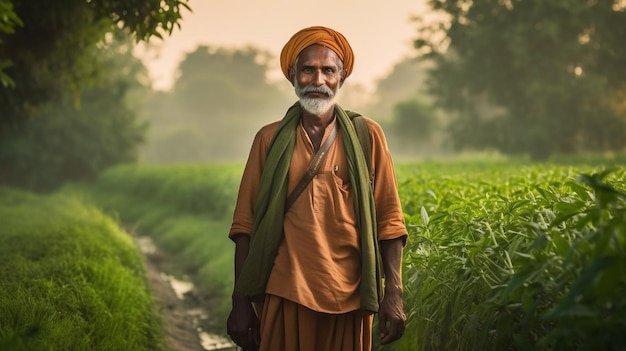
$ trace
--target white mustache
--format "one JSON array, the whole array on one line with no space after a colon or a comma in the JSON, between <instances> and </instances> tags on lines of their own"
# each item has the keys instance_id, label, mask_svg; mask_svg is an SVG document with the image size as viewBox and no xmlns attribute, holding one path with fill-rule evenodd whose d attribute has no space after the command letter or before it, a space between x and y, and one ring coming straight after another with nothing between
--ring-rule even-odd
<instances>
[{"instance_id":1,"label":"white mustache","mask_svg":"<svg viewBox=\"0 0 626 351\"><path fill-rule=\"evenodd\" d=\"M329 96L329 97L333 97L334 95L333 91L328 87L324 85L318 87L310 85L301 89L301 94L303 95L307 93L323 93Z\"/></svg>"}]
</instances>

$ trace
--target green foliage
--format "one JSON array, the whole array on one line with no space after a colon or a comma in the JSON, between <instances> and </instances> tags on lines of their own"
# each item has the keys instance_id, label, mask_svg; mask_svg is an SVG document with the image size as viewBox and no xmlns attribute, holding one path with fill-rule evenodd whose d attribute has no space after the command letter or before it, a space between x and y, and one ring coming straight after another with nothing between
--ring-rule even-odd
<instances>
[{"instance_id":1,"label":"green foliage","mask_svg":"<svg viewBox=\"0 0 626 351\"><path fill-rule=\"evenodd\" d=\"M0 0L0 34L11 34L15 32L15 27L24 25L19 17L15 14L12 3L8 0ZM12 64L10 60L0 58L0 84L6 88L9 87L15 87L15 83L8 75L3 72L6 68L11 66ZM2 36L0 36L0 48L3 43Z\"/></svg>"},{"instance_id":2,"label":"green foliage","mask_svg":"<svg viewBox=\"0 0 626 351\"><path fill-rule=\"evenodd\" d=\"M243 166L239 164L221 165L118 166L104 172L96 183L71 186L88 194L109 213L119 216L122 221L133 227L138 234L151 236L160 249L177 258L179 273L189 276L196 286L210 293L211 301L206 302L210 305L212 315L209 330L225 335L225 322L230 308L229 298L234 280L232 269L234 246L228 235L239 183Z\"/></svg>"},{"instance_id":3,"label":"green foliage","mask_svg":"<svg viewBox=\"0 0 626 351\"><path fill-rule=\"evenodd\" d=\"M440 109L436 109L433 103L433 97L427 92L427 81L428 73L433 67L432 61L425 60L420 58L406 58L395 65L387 76L377 82L375 98L359 112L378 120L385 130L390 151L398 158L411 158L438 155L450 152L447 142L446 127L449 118Z\"/></svg>"},{"instance_id":4,"label":"green foliage","mask_svg":"<svg viewBox=\"0 0 626 351\"><path fill-rule=\"evenodd\" d=\"M17 65L7 73L18 82L18 86L22 84L45 89L40 82L29 82L26 78L37 77L36 72L42 70L51 70L59 81L67 78L74 83L86 83L83 69L88 66L89 57L84 55L103 38L105 33L122 28L135 35L137 39L147 41L152 37L163 38L164 34L169 35L182 19L181 9L190 10L186 0L112 0L102 1L68 0L61 2L42 0L0 0L0 45L0 61ZM22 28L15 30L18 25Z\"/></svg>"},{"instance_id":5,"label":"green foliage","mask_svg":"<svg viewBox=\"0 0 626 351\"><path fill-rule=\"evenodd\" d=\"M24 25L13 32L0 33L0 62L9 62L13 64L4 72L16 82L15 89L0 89L0 131L8 130L28 119L39 106L68 95L74 95L83 87L99 76L99 66L94 64L98 45L105 39L105 35L123 28L141 40L146 40L153 36L160 37L163 32L169 33L180 19L179 7L186 7L186 3L178 0L87 1L83 0L71 0L60 2L41 0L32 1L12 0L14 12L22 21Z\"/></svg>"},{"instance_id":6,"label":"green foliage","mask_svg":"<svg viewBox=\"0 0 626 351\"><path fill-rule=\"evenodd\" d=\"M294 101L295 95L291 98L276 85L268 82L266 75L269 68L270 55L253 47L233 50L217 49L201 46L193 52L189 53L181 63L179 69L180 73L171 92L155 94L148 105L151 126L148 145L143 149L144 161L152 163L238 161L245 160L256 131L265 124L282 118L286 110ZM280 81L287 87L289 83Z\"/></svg>"},{"instance_id":7,"label":"green foliage","mask_svg":"<svg viewBox=\"0 0 626 351\"><path fill-rule=\"evenodd\" d=\"M242 170L242 166L238 164L221 165L217 164L210 165L192 164L182 165L137 165L117 166L106 171L99 178L96 190L104 194L111 194L118 193L138 198L142 201L156 203L174 210L179 213L207 216L213 219L222 220L231 216L233 211Z\"/></svg>"},{"instance_id":8,"label":"green foliage","mask_svg":"<svg viewBox=\"0 0 626 351\"><path fill-rule=\"evenodd\" d=\"M405 289L409 320L407 334L396 349L414 349L416 340L420 350L499 350L508 349L531 350L618 350L626 346L623 331L626 309L622 294L626 284L626 197L624 183L626 172L623 168L611 172L597 166L558 167L549 165L518 166L496 165L492 167L453 168L424 166L412 175L408 175L409 169L399 170L400 192L410 231L410 240L405 253Z\"/></svg>"},{"instance_id":9,"label":"green foliage","mask_svg":"<svg viewBox=\"0 0 626 351\"><path fill-rule=\"evenodd\" d=\"M75 195L40 196L3 187L0 192L0 296L0 350L160 350L162 343L159 318L152 305L144 275L143 264L129 236L118 228L115 222Z\"/></svg>"},{"instance_id":10,"label":"green foliage","mask_svg":"<svg viewBox=\"0 0 626 351\"><path fill-rule=\"evenodd\" d=\"M109 42L105 43L95 52L94 62L98 63L106 74L94 84L81 90L80 106L77 107L74 97L66 96L61 100L41 106L30 113L30 118L19 125L10 133L6 133L0 141L0 182L36 190L50 190L69 180L94 179L100 171L114 164L137 161L139 154L139 145L144 139L147 125L138 121L136 109L131 99L137 100L142 89L147 89L140 83L147 84L147 73L144 66L131 54L132 44L127 37L118 32Z\"/></svg>"},{"instance_id":11,"label":"green foliage","mask_svg":"<svg viewBox=\"0 0 626 351\"><path fill-rule=\"evenodd\" d=\"M476 160L441 162L400 163L396 166L400 196L410 235L404 258L404 290L408 322L405 337L389 346L376 345L376 349L419 350L563 350L620 349L626 345L622 333L626 312L626 306L621 296L626 286L626 232L626 191L623 158L576 162L570 159L561 161L571 165L537 164L521 159ZM211 328L221 334L230 305L229 295L233 285L232 264L234 246L227 236L242 166L231 165L122 166L109 169L95 184L73 185L74 189L86 192L109 213L115 213L139 233L151 236L160 248L179 258L179 269L190 276L196 285L213 292L214 299L207 303L215 313ZM614 171L608 171L607 165L619 165Z\"/></svg>"},{"instance_id":12,"label":"green foliage","mask_svg":"<svg viewBox=\"0 0 626 351\"><path fill-rule=\"evenodd\" d=\"M163 38L163 35L170 35L176 27L180 28L180 22L182 19L181 9L191 10L187 4L189 0L108 0L106 1L85 1L89 5L94 12L95 17L110 18L114 24L121 26L136 34L137 40L147 41L153 37Z\"/></svg>"},{"instance_id":13,"label":"green foliage","mask_svg":"<svg viewBox=\"0 0 626 351\"><path fill-rule=\"evenodd\" d=\"M127 99L129 90L138 82L147 83L137 70L137 60L132 57L132 41L122 50L123 45L111 45L119 40L121 31L142 41L171 31L181 18L180 8L187 8L186 1L176 0L87 1L83 0L51 1L43 0L1 0L0 5L0 80L6 85L15 83L13 87L0 86L0 184L24 186L34 189L50 189L67 179L88 178L108 165L135 159L137 144L142 141L143 127L138 125L134 111L130 111Z\"/></svg>"},{"instance_id":14,"label":"green foliage","mask_svg":"<svg viewBox=\"0 0 626 351\"><path fill-rule=\"evenodd\" d=\"M387 120L391 118L394 106L398 103L402 101L413 99L430 102L430 97L427 96L427 90L426 79L428 70L432 69L432 62L415 58L407 58L394 65L389 74L384 78L377 81L376 90L376 100L366 108L365 113L381 120Z\"/></svg>"},{"instance_id":15,"label":"green foliage","mask_svg":"<svg viewBox=\"0 0 626 351\"><path fill-rule=\"evenodd\" d=\"M626 107L624 103L626 88L626 69L623 63L626 58L626 48L623 44L623 37L626 30L626 13L623 2L566 0L498 1L433 0L428 3L440 16L434 22L421 24L420 37L415 41L418 48L428 53L437 65L431 80L431 87L439 105L456 113L455 123L451 124L452 140L458 148L495 149L512 154L527 154L536 159L545 159L554 153L575 153L585 151L622 151L626 145Z\"/></svg>"},{"instance_id":16,"label":"green foliage","mask_svg":"<svg viewBox=\"0 0 626 351\"><path fill-rule=\"evenodd\" d=\"M0 33L11 34L15 32L15 27L24 25L23 23L14 11L13 5L11 1L7 0L0 0ZM2 42L0 40L0 45Z\"/></svg>"}]
</instances>

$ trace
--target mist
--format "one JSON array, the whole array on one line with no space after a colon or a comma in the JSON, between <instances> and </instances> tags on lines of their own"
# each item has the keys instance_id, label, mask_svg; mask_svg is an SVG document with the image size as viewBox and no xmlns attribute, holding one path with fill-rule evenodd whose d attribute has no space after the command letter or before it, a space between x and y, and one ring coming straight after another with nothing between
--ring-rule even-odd
<instances>
[{"instance_id":1,"label":"mist","mask_svg":"<svg viewBox=\"0 0 626 351\"><path fill-rule=\"evenodd\" d=\"M199 46L181 61L175 81L169 91L152 91L145 108L149 127L146 144L141 148L141 161L147 163L240 162L245 161L256 132L264 125L281 119L287 110L297 99L292 86L286 79L272 80L268 78L271 65L276 58L259 48L249 47L235 49ZM407 59L393 68L388 76L378 81L376 91L371 91L361 84L352 82L348 78L340 90L338 103L345 109L356 111L377 121L385 130L392 153L401 157L412 157L442 152L443 148L435 143L437 131L433 127L426 131L418 125L407 127L415 129L416 139L408 132L396 133L394 122L394 106L401 101L422 96L424 101L430 100L424 93L424 65L412 59Z\"/></svg>"}]
</instances>

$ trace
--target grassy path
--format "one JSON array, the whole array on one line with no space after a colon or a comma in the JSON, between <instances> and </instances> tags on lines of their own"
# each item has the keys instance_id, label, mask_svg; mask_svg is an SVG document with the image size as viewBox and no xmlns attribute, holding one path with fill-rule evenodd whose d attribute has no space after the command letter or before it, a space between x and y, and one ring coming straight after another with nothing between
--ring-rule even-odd
<instances>
[{"instance_id":1,"label":"grassy path","mask_svg":"<svg viewBox=\"0 0 626 351\"><path fill-rule=\"evenodd\" d=\"M180 351L235 350L235 346L228 340L220 336L199 332L202 328L203 323L208 316L207 305L207 299L202 297L209 293L199 291L194 285L184 291L184 298L182 299L177 296L178 291L172 286L172 281L167 277L176 276L175 259L161 251L146 237L142 237L135 240L144 258L144 264L146 268L146 275L148 283L163 319L164 335L171 350Z\"/></svg>"}]
</instances>

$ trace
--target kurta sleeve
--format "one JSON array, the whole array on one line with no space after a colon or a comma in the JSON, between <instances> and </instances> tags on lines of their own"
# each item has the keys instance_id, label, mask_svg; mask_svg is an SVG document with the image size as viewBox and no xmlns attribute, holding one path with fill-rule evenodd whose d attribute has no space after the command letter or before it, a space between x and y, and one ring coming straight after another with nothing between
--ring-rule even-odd
<instances>
[{"instance_id":1,"label":"kurta sleeve","mask_svg":"<svg viewBox=\"0 0 626 351\"><path fill-rule=\"evenodd\" d=\"M233 221L229 233L230 238L237 234L252 235L254 208L256 203L260 180L270 143L273 136L278 127L280 122L275 122L265 126L258 131L253 141L241 180L236 204L233 216Z\"/></svg>"},{"instance_id":2,"label":"kurta sleeve","mask_svg":"<svg viewBox=\"0 0 626 351\"><path fill-rule=\"evenodd\" d=\"M393 162L383 130L378 123L366 117L372 145L372 171L374 174L374 196L376 211L378 235L379 240L386 240L398 238L405 238L408 236L405 223L398 192L396 175Z\"/></svg>"}]
</instances>

